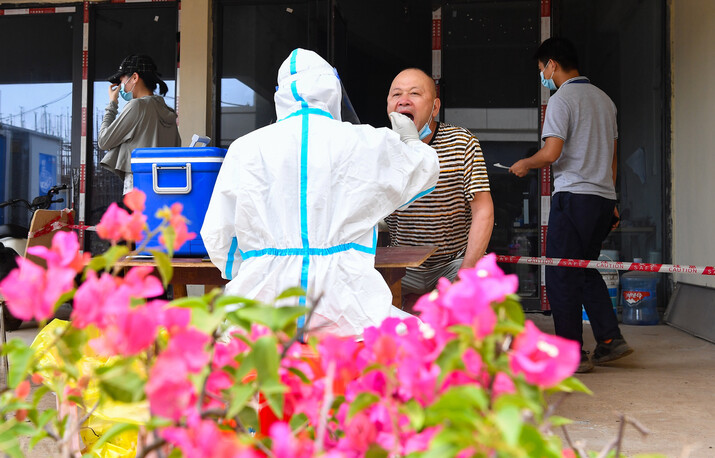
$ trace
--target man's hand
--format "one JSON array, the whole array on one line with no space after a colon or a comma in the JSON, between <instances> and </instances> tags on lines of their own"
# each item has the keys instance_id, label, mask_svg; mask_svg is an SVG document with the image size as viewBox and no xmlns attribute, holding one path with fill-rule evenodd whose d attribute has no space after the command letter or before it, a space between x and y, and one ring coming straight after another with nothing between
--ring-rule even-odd
<instances>
[{"instance_id":1,"label":"man's hand","mask_svg":"<svg viewBox=\"0 0 715 458\"><path fill-rule=\"evenodd\" d=\"M113 102L117 103L118 101L119 91L120 85L115 85L110 83L110 85L108 91L110 102Z\"/></svg>"},{"instance_id":2,"label":"man's hand","mask_svg":"<svg viewBox=\"0 0 715 458\"><path fill-rule=\"evenodd\" d=\"M612 229L616 229L619 226L620 222L620 217L619 212L617 207L614 207L614 212L612 220Z\"/></svg>"},{"instance_id":3,"label":"man's hand","mask_svg":"<svg viewBox=\"0 0 715 458\"><path fill-rule=\"evenodd\" d=\"M413 141L420 142L417 129L413 121L409 117L397 112L391 112L389 116L392 126L392 130L399 134L402 142L407 143Z\"/></svg>"},{"instance_id":4,"label":"man's hand","mask_svg":"<svg viewBox=\"0 0 715 458\"><path fill-rule=\"evenodd\" d=\"M509 172L519 177L522 177L526 176L530 169L527 165L526 160L522 159L513 164L509 169Z\"/></svg>"}]
</instances>

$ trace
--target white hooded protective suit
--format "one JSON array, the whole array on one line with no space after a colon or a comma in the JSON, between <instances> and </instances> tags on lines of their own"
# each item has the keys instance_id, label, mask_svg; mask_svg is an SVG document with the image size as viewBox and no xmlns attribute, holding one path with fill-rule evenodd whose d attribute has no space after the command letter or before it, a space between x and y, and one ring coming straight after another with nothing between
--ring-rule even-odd
<instances>
[{"instance_id":1,"label":"white hooded protective suit","mask_svg":"<svg viewBox=\"0 0 715 458\"><path fill-rule=\"evenodd\" d=\"M314 52L296 48L280 67L275 102L278 121L235 140L230 146L218 176L201 232L203 240L212 261L229 281L224 293L256 299L270 303L287 288L301 286L307 291L307 304L316 307L307 331L349 336L360 336L365 327L377 325L389 315L399 315L399 310L391 306L391 292L374 265L378 221L434 188L439 174L438 157L432 148L421 142L402 143L398 134L389 129L340 122L341 84L330 65Z\"/></svg>"}]
</instances>

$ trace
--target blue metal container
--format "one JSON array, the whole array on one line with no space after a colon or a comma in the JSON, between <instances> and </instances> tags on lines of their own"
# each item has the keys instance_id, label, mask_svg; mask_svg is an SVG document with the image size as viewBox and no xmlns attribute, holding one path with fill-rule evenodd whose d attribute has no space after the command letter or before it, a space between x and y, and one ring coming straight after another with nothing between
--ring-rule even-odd
<instances>
[{"instance_id":1,"label":"blue metal container","mask_svg":"<svg viewBox=\"0 0 715 458\"><path fill-rule=\"evenodd\" d=\"M174 148L138 148L133 151L131 162L134 188L142 191L147 195L145 212L148 217L149 228L154 228L161 222L154 214L165 206L169 207L176 202L183 204L183 214L188 220L188 231L197 233L196 238L186 243L176 252L174 256L202 257L208 254L200 236L200 232L217 177L227 150L214 147L197 147L185 148L178 147ZM158 241L151 240L149 248L158 247Z\"/></svg>"}]
</instances>

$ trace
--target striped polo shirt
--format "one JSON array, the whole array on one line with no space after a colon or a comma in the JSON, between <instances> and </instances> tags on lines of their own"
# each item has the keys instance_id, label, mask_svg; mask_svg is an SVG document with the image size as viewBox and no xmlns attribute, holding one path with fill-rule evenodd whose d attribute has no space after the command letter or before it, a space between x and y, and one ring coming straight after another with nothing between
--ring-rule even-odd
<instances>
[{"instance_id":1,"label":"striped polo shirt","mask_svg":"<svg viewBox=\"0 0 715 458\"><path fill-rule=\"evenodd\" d=\"M416 200L405 210L397 210L386 219L390 234L391 246L410 245L436 245L439 249L417 270L424 270L441 266L463 255L466 248L471 219L470 203L473 199L476 192L491 191L481 147L477 139L468 129L438 122L435 133L429 144L435 149L439 157L440 167L439 179L434 191Z\"/></svg>"}]
</instances>

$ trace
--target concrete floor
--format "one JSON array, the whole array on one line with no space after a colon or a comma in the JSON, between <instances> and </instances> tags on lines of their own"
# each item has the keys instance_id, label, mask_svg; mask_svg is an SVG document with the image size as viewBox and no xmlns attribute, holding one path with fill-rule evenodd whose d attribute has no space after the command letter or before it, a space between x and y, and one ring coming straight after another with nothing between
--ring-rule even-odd
<instances>
[{"instance_id":1,"label":"concrete floor","mask_svg":"<svg viewBox=\"0 0 715 458\"><path fill-rule=\"evenodd\" d=\"M715 388L712 383L715 378L715 345L667 325L647 326L635 326L621 325L621 331L627 341L636 351L630 356L603 366L598 366L590 373L578 375L579 379L593 391L593 395L577 394L571 395L561 404L556 413L574 421L566 430L572 441L581 441L587 450L599 451L619 435L621 414L635 419L651 432L645 438L633 426L626 426L621 451L629 457L639 453L660 453L670 457L715 457ZM553 332L552 318L539 314L528 314L528 318L544 331ZM584 325L585 349L592 351L595 345L590 326Z\"/></svg>"},{"instance_id":2,"label":"concrete floor","mask_svg":"<svg viewBox=\"0 0 715 458\"><path fill-rule=\"evenodd\" d=\"M631 356L604 366L597 366L593 372L578 376L593 392L592 396L581 394L570 395L560 405L556 413L575 421L566 428L571 440L581 442L586 450L599 451L619 435L621 414L634 418L651 431L646 438L629 425L624 432L621 451L628 457L641 453L660 453L670 457L715 457L715 345L666 325L650 326L630 326L622 325L622 334L636 351ZM54 445L43 440L27 457L41 457L56 456ZM526 317L535 322L539 328L547 332L553 332L552 318L536 313L530 313ZM26 324L22 329L9 333L9 338L17 337L30 342L38 330ZM591 350L595 346L589 325L584 330L586 349ZM47 405L54 405L54 400L47 398Z\"/></svg>"}]
</instances>

